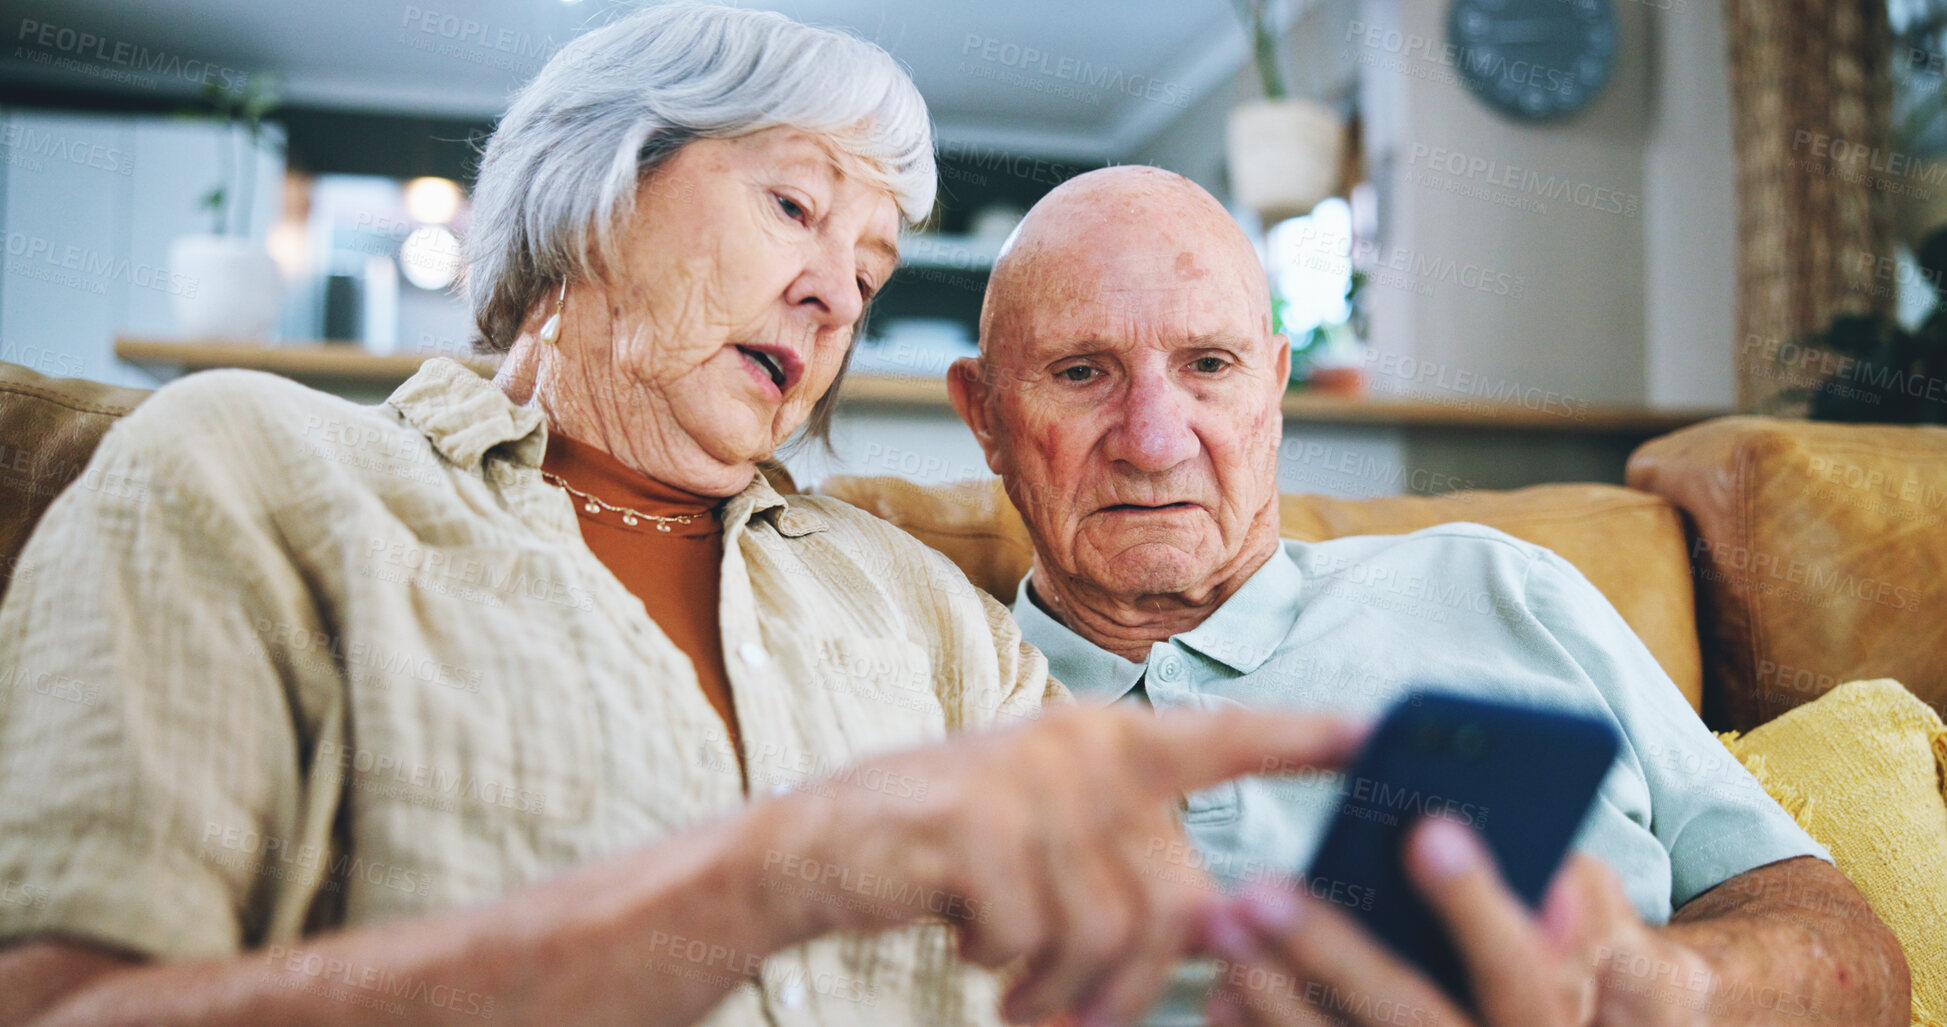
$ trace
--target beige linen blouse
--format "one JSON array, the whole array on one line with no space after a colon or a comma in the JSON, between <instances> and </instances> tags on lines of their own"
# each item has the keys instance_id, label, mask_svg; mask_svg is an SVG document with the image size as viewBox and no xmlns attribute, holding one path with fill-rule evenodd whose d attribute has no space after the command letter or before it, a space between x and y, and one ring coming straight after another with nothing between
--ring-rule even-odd
<instances>
[{"instance_id":1,"label":"beige linen blouse","mask_svg":"<svg viewBox=\"0 0 1947 1027\"><path fill-rule=\"evenodd\" d=\"M944 558L887 524L831 498L779 495L760 478L724 505L721 631L745 752L730 747L685 658L582 542L569 496L540 479L544 418L457 363L436 358L379 406L359 406L266 374L215 371L165 386L107 435L84 482L58 498L29 544L0 619L0 803L0 939L56 931L170 959L254 950L300 960L304 935L489 900L582 861L652 841L741 805L739 759L754 789L806 788L857 759L1031 714L1063 693L1005 611ZM738 985L708 1024L998 1024L996 978L957 962L951 931L935 923L870 937L824 939L766 958L757 984ZM397 1015L425 1002L491 1013L491 996L461 996L418 982L320 965L320 987ZM670 953L642 974L729 974L707 952L689 960L671 938ZM883 782L885 789L918 792L925 782Z\"/></svg>"}]
</instances>

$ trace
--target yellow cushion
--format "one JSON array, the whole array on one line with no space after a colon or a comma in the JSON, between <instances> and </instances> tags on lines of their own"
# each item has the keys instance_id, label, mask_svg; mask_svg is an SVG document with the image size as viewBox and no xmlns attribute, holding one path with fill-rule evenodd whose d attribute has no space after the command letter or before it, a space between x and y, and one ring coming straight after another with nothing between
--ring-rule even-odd
<instances>
[{"instance_id":1,"label":"yellow cushion","mask_svg":"<svg viewBox=\"0 0 1947 1027\"><path fill-rule=\"evenodd\" d=\"M1914 1026L1947 1026L1947 904L1947 797L1943 795L1941 766L1947 762L1947 730L1936 712L1891 678L1848 683L1741 736L1732 731L1719 737L1800 825L1831 852L1835 861L1902 943L1912 971Z\"/></svg>"}]
</instances>

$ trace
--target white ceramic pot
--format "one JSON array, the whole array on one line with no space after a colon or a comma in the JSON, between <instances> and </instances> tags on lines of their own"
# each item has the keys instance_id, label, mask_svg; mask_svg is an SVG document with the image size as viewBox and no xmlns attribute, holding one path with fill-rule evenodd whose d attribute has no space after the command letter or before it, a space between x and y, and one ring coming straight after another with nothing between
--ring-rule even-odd
<instances>
[{"instance_id":1,"label":"white ceramic pot","mask_svg":"<svg viewBox=\"0 0 1947 1027\"><path fill-rule=\"evenodd\" d=\"M1306 99L1288 98L1273 100L1252 100L1239 105L1229 113L1227 144L1231 190L1235 200L1258 211L1266 224L1304 214L1336 191L1343 156L1344 129L1336 113L1324 105Z\"/></svg>"},{"instance_id":2,"label":"white ceramic pot","mask_svg":"<svg viewBox=\"0 0 1947 1027\"><path fill-rule=\"evenodd\" d=\"M278 267L262 245L245 238L209 235L193 235L176 238L168 248L172 282L181 286L172 290L178 330L187 337L269 340L277 325L282 286Z\"/></svg>"}]
</instances>

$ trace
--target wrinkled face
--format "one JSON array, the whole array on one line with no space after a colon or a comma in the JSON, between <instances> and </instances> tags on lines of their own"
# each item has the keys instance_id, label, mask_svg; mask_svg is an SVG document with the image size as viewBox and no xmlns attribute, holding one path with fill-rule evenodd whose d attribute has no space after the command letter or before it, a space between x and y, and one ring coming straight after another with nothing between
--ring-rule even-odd
<instances>
[{"instance_id":1,"label":"wrinkled face","mask_svg":"<svg viewBox=\"0 0 1947 1027\"><path fill-rule=\"evenodd\" d=\"M1287 352L1241 277L1262 274L1218 253L1124 240L1112 244L1067 246L1058 258L1036 260L1024 300L994 322L986 366L993 416L989 462L1026 518L1042 561L1111 594L1132 596L1194 592L1226 572L1249 540L1252 524L1276 498L1276 459Z\"/></svg>"},{"instance_id":2,"label":"wrinkled face","mask_svg":"<svg viewBox=\"0 0 1947 1027\"><path fill-rule=\"evenodd\" d=\"M737 490L755 466L798 428L838 374L867 301L895 269L899 221L895 199L861 164L815 136L782 127L732 139L705 139L689 143L640 186L634 219L621 241L622 274L604 276L611 369L620 379L620 401L628 410L630 443L657 455L658 475L692 488Z\"/></svg>"}]
</instances>

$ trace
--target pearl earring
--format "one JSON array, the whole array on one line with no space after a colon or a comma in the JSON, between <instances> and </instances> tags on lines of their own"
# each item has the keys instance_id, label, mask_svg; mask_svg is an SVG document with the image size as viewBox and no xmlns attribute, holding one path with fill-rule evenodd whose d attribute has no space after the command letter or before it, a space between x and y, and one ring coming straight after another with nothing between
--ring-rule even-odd
<instances>
[{"instance_id":1,"label":"pearl earring","mask_svg":"<svg viewBox=\"0 0 1947 1027\"><path fill-rule=\"evenodd\" d=\"M539 338L545 344L554 345L560 336L562 315L565 308L565 294L568 282L564 277L555 312L545 321L539 332Z\"/></svg>"}]
</instances>

